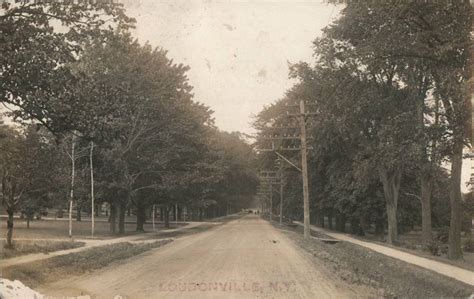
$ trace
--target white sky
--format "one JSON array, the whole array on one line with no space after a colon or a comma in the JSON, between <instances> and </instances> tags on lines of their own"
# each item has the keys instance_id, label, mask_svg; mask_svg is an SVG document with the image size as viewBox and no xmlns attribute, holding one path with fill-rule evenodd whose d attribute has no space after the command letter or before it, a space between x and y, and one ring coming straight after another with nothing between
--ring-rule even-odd
<instances>
[{"instance_id":1,"label":"white sky","mask_svg":"<svg viewBox=\"0 0 474 299\"><path fill-rule=\"evenodd\" d=\"M325 3L321 0L291 1L274 1L256 0L252 1L172 0L124 0L128 15L137 19L137 28L133 34L143 42L147 41L154 46L159 46L169 51L169 57L180 63L188 65L192 68L188 74L191 84L194 88L195 100L202 102L211 107L215 112L216 125L222 130L252 133L252 115L257 114L264 106L282 97L284 93L293 84L288 78L288 62L311 61L312 51L312 41L321 34L321 30L337 16L340 7Z\"/></svg>"}]
</instances>

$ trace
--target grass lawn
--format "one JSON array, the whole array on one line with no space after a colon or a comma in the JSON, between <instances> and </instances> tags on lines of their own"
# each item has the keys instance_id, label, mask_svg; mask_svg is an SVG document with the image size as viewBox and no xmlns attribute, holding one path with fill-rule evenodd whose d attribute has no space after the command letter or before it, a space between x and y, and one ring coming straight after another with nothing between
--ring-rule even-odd
<instances>
[{"instance_id":1,"label":"grass lawn","mask_svg":"<svg viewBox=\"0 0 474 299\"><path fill-rule=\"evenodd\" d=\"M69 223L67 219L61 218L63 219L51 220L36 220L30 222L30 229L26 228L26 220L15 219L14 224L13 239L68 239ZM73 220L73 234L74 238L91 238L91 223L89 219L85 219L79 222ZM110 225L105 218L101 218L100 221L95 221L95 238L103 239L119 237L119 235L114 235L110 230ZM125 227L125 235L136 234L136 223L126 222ZM0 218L0 229L2 233L1 237L5 240L6 234L6 218ZM152 223L148 223L144 225L145 231L152 231ZM156 224L156 229L163 229L164 225L161 223ZM171 221L171 228L176 228L176 224ZM178 222L178 226L185 225L185 223Z\"/></svg>"},{"instance_id":2,"label":"grass lawn","mask_svg":"<svg viewBox=\"0 0 474 299\"><path fill-rule=\"evenodd\" d=\"M59 241L43 240L34 240L36 241L25 240L13 241L13 248L5 248L6 242L7 241L3 240L0 243L0 258L5 259L33 253L47 253L60 250L63 250L81 247L86 244L83 242Z\"/></svg>"}]
</instances>

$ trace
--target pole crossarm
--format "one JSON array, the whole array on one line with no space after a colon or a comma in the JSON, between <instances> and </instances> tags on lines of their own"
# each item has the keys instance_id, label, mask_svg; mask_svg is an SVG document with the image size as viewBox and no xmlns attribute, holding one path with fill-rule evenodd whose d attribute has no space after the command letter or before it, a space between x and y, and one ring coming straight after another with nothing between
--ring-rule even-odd
<instances>
[{"instance_id":1,"label":"pole crossarm","mask_svg":"<svg viewBox=\"0 0 474 299\"><path fill-rule=\"evenodd\" d=\"M298 103L294 103L296 104L285 104L285 107L291 107L300 108L300 104ZM305 106L317 106L317 104L311 103L307 102L309 101L304 101Z\"/></svg>"},{"instance_id":2,"label":"pole crossarm","mask_svg":"<svg viewBox=\"0 0 474 299\"><path fill-rule=\"evenodd\" d=\"M304 116L302 117L310 116L314 116L318 114L316 113L311 112L308 112L304 113L287 113L288 116L293 117L299 117Z\"/></svg>"},{"instance_id":3,"label":"pole crossarm","mask_svg":"<svg viewBox=\"0 0 474 299\"><path fill-rule=\"evenodd\" d=\"M299 126L279 125L281 126L276 125L278 126L269 127L262 129L265 130L270 131L286 129L289 130L299 130L300 128Z\"/></svg>"},{"instance_id":4,"label":"pole crossarm","mask_svg":"<svg viewBox=\"0 0 474 299\"><path fill-rule=\"evenodd\" d=\"M266 137L264 136L259 139L268 140L301 140L301 136L297 136L298 135L294 136L284 136ZM307 139L314 139L314 137L313 137L309 136L311 137L307 137Z\"/></svg>"}]
</instances>

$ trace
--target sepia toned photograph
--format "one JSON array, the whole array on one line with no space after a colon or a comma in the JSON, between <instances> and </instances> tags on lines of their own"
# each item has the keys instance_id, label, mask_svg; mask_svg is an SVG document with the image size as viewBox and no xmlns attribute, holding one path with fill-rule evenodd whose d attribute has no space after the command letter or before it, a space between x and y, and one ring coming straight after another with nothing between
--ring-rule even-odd
<instances>
[{"instance_id":1,"label":"sepia toned photograph","mask_svg":"<svg viewBox=\"0 0 474 299\"><path fill-rule=\"evenodd\" d=\"M474 49L473 0L0 0L0 299L17 299L306 298L474 298L474 87L473 72Z\"/></svg>"}]
</instances>

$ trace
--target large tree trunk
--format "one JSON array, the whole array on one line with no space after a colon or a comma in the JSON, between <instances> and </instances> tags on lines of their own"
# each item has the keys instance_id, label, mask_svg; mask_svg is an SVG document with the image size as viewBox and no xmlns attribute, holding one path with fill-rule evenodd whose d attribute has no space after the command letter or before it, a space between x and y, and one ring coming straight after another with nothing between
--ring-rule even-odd
<instances>
[{"instance_id":1,"label":"large tree trunk","mask_svg":"<svg viewBox=\"0 0 474 299\"><path fill-rule=\"evenodd\" d=\"M119 208L119 222L118 226L119 230L119 234L124 234L125 232L125 221L126 207L124 203L120 203Z\"/></svg>"},{"instance_id":2,"label":"large tree trunk","mask_svg":"<svg viewBox=\"0 0 474 299\"><path fill-rule=\"evenodd\" d=\"M7 211L8 215L7 222L7 240L6 238L7 243L6 244L8 248L12 248L12 239L13 233L14 219L14 215L13 210L9 209Z\"/></svg>"},{"instance_id":3,"label":"large tree trunk","mask_svg":"<svg viewBox=\"0 0 474 299\"><path fill-rule=\"evenodd\" d=\"M110 231L115 234L116 232L116 223L117 213L117 209L115 204L110 204Z\"/></svg>"},{"instance_id":4,"label":"large tree trunk","mask_svg":"<svg viewBox=\"0 0 474 299\"><path fill-rule=\"evenodd\" d=\"M428 156L428 143L426 138L425 117L425 110L426 112L425 102L429 83L427 78L420 74L419 81L418 96L416 101L417 117L417 127L419 138L417 145L420 158L420 165L421 195L422 228L422 241L425 246L428 246L432 241L431 214L431 201L433 185L433 179L432 174L434 170L432 166L432 161L436 161L436 147L431 148L431 162ZM436 125L438 122L438 116L436 116L435 123ZM437 140L433 139L433 144L436 144ZM437 107L435 113L438 114Z\"/></svg>"},{"instance_id":5,"label":"large tree trunk","mask_svg":"<svg viewBox=\"0 0 474 299\"><path fill-rule=\"evenodd\" d=\"M421 176L421 198L422 220L422 236L423 244L427 247L432 241L432 232L431 209L431 201L433 185L433 178L429 175L426 174Z\"/></svg>"},{"instance_id":6,"label":"large tree trunk","mask_svg":"<svg viewBox=\"0 0 474 299\"><path fill-rule=\"evenodd\" d=\"M139 201L138 200L137 207L137 216L136 214L137 222L136 231L141 231L143 232L144 230L145 216L146 218L145 211L146 213L144 205Z\"/></svg>"},{"instance_id":7,"label":"large tree trunk","mask_svg":"<svg viewBox=\"0 0 474 299\"><path fill-rule=\"evenodd\" d=\"M390 171L383 169L379 169L380 179L383 185L384 195L386 203L386 207L388 224L388 231L387 242L390 244L396 244L398 240L397 212L397 208L398 202L399 192L401 177L401 170L397 169Z\"/></svg>"},{"instance_id":8,"label":"large tree trunk","mask_svg":"<svg viewBox=\"0 0 474 299\"><path fill-rule=\"evenodd\" d=\"M468 109L468 104L472 99L472 95L469 89L470 84L465 84L465 92L462 98L453 97L448 90L448 88L440 88L441 94L441 98L448 121L452 130L452 151L451 155L450 198L451 214L450 219L448 258L453 259L458 259L462 257L461 242L461 224L462 220L461 203L462 199L461 186L462 158L464 142L464 125L466 120L463 116L467 117L469 114L465 113ZM442 86L443 84L438 75L434 78ZM470 71L470 64L467 70Z\"/></svg>"},{"instance_id":9,"label":"large tree trunk","mask_svg":"<svg viewBox=\"0 0 474 299\"><path fill-rule=\"evenodd\" d=\"M170 215L169 215L170 213L168 205L165 205L164 209L162 210L164 210L164 214L165 228L170 228Z\"/></svg>"},{"instance_id":10,"label":"large tree trunk","mask_svg":"<svg viewBox=\"0 0 474 299\"><path fill-rule=\"evenodd\" d=\"M79 202L77 202L76 211L76 221L80 221L79 222L82 220L81 213L81 203Z\"/></svg>"},{"instance_id":11,"label":"large tree trunk","mask_svg":"<svg viewBox=\"0 0 474 299\"><path fill-rule=\"evenodd\" d=\"M461 186L462 157L463 142L461 138L456 138L453 153L451 157L450 199L451 211L450 223L449 238L449 244L448 257L451 259L457 259L462 256L461 243L461 226L462 218L461 203L462 199Z\"/></svg>"},{"instance_id":12,"label":"large tree trunk","mask_svg":"<svg viewBox=\"0 0 474 299\"><path fill-rule=\"evenodd\" d=\"M397 205L393 202L395 201L387 201L386 203L387 215L388 226L387 235L387 242L390 244L396 244L398 240L398 233L397 218L396 213L397 215Z\"/></svg>"},{"instance_id":13,"label":"large tree trunk","mask_svg":"<svg viewBox=\"0 0 474 299\"><path fill-rule=\"evenodd\" d=\"M179 221L183 221L183 208L182 206L178 206L178 219Z\"/></svg>"}]
</instances>

